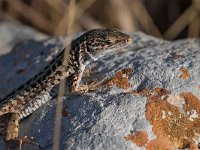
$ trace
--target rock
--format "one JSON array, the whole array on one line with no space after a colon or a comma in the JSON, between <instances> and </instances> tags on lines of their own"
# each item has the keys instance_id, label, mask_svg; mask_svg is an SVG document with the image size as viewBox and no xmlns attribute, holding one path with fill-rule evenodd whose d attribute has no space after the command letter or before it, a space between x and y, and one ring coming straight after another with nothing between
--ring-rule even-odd
<instances>
[{"instance_id":1,"label":"rock","mask_svg":"<svg viewBox=\"0 0 200 150\"><path fill-rule=\"evenodd\" d=\"M47 35L44 34L37 31L30 27L15 23L3 22L1 22L0 25L0 53L1 55L10 52L10 51L16 43L23 42L26 40L31 40L29 39L37 40L41 40L47 38Z\"/></svg>"},{"instance_id":2,"label":"rock","mask_svg":"<svg viewBox=\"0 0 200 150\"><path fill-rule=\"evenodd\" d=\"M91 75L85 77L84 81L88 81L98 80L106 76L109 80L96 91L79 96L66 93L62 113L62 118L58 118L54 119L56 107L56 99L52 100L26 119L22 121L20 129L20 136L27 135L34 136L41 145L44 150L52 149L54 128L54 122L61 120L62 125L61 128L60 145L60 149L98 149L120 150L145 149L151 150L158 149L185 149L183 148L197 149L200 142L200 67L200 39L186 39L173 42L166 41L149 36L139 32L131 34L134 42L125 52L112 54L105 57L103 59L88 66ZM39 42L33 41L27 41L14 47L11 53L4 56L0 57L0 66L2 71L0 73L0 95L4 96L9 92L36 74L64 47L64 42L68 39L65 37L51 38Z\"/></svg>"}]
</instances>

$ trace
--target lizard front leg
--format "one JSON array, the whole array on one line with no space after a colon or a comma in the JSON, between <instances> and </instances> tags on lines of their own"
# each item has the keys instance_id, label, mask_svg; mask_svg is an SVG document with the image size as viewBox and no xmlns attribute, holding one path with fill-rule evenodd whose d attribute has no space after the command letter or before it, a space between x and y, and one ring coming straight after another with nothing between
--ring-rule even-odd
<instances>
[{"instance_id":1,"label":"lizard front leg","mask_svg":"<svg viewBox=\"0 0 200 150\"><path fill-rule=\"evenodd\" d=\"M89 84L81 84L81 81L82 77L85 67L82 67L82 70L79 70L78 73L74 73L71 78L70 91L72 93L81 94L85 93L89 91L93 91L104 81L105 81L106 78L103 79L99 81L93 82Z\"/></svg>"},{"instance_id":2,"label":"lizard front leg","mask_svg":"<svg viewBox=\"0 0 200 150\"><path fill-rule=\"evenodd\" d=\"M81 94L87 92L89 90L88 85L80 85L80 84L84 70L83 68L82 70L80 70L76 73L73 74L71 78L70 92L72 93ZM84 68L86 67L81 67Z\"/></svg>"}]
</instances>

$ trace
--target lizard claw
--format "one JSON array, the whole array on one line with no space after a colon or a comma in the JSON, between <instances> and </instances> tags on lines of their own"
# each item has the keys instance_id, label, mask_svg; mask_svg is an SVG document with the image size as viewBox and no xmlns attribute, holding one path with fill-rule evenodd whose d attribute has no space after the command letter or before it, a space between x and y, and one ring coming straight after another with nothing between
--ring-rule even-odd
<instances>
[{"instance_id":1,"label":"lizard claw","mask_svg":"<svg viewBox=\"0 0 200 150\"><path fill-rule=\"evenodd\" d=\"M23 136L25 137L17 138L6 141L6 144L9 149L16 148L17 145L18 147L19 148L17 149L22 150L22 145L25 144L30 144L36 146L38 150L42 148L40 146L33 137Z\"/></svg>"},{"instance_id":2,"label":"lizard claw","mask_svg":"<svg viewBox=\"0 0 200 150\"><path fill-rule=\"evenodd\" d=\"M18 113L7 113L0 116L0 123L2 126L1 131L4 137L4 140L8 149L16 149L17 146L19 150L23 149L22 148L22 145L25 144L31 144L37 146L39 150L40 149L40 145L37 143L33 137L28 137L26 136L22 137L18 137L19 129L19 124L20 118Z\"/></svg>"},{"instance_id":3,"label":"lizard claw","mask_svg":"<svg viewBox=\"0 0 200 150\"><path fill-rule=\"evenodd\" d=\"M94 91L95 90L107 80L106 76L105 78L101 79L100 81L98 80L93 81L89 84L87 85L88 87L88 91Z\"/></svg>"},{"instance_id":4,"label":"lizard claw","mask_svg":"<svg viewBox=\"0 0 200 150\"><path fill-rule=\"evenodd\" d=\"M38 149L41 149L41 145L40 147L39 143L37 143L35 139L32 137L24 136L24 137L17 139L19 140L21 145L19 146L22 146L22 144L29 144L37 146Z\"/></svg>"}]
</instances>

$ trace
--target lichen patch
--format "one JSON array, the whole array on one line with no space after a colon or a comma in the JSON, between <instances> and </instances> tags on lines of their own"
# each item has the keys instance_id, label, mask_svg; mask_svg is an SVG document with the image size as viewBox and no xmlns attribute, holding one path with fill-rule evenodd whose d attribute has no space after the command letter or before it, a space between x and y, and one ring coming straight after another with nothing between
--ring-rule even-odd
<instances>
[{"instance_id":1,"label":"lichen patch","mask_svg":"<svg viewBox=\"0 0 200 150\"><path fill-rule=\"evenodd\" d=\"M68 111L67 107L65 108L63 108L62 111L62 116L65 117L69 117L70 115L69 111Z\"/></svg>"},{"instance_id":2,"label":"lichen patch","mask_svg":"<svg viewBox=\"0 0 200 150\"><path fill-rule=\"evenodd\" d=\"M146 144L146 150L175 150L175 146L170 144L172 143L166 138L167 139L162 139L159 138L152 140Z\"/></svg>"},{"instance_id":3,"label":"lichen patch","mask_svg":"<svg viewBox=\"0 0 200 150\"><path fill-rule=\"evenodd\" d=\"M181 67L179 70L183 73L178 77L184 79L191 77L190 76L190 75L188 71L185 67Z\"/></svg>"},{"instance_id":4,"label":"lichen patch","mask_svg":"<svg viewBox=\"0 0 200 150\"><path fill-rule=\"evenodd\" d=\"M117 72L111 79L107 81L106 86L111 87L117 87L124 90L129 90L127 89L131 88L131 84L129 82L129 76L133 71L133 69L131 68L125 68L127 69L122 69L122 70Z\"/></svg>"},{"instance_id":5,"label":"lichen patch","mask_svg":"<svg viewBox=\"0 0 200 150\"><path fill-rule=\"evenodd\" d=\"M181 93L179 97L171 97L170 99L183 101L184 99L185 104L181 103L182 109L182 111L180 111L179 103L174 102L170 100L170 104L168 100L170 96L166 95L166 99L163 99L164 93L169 93L164 90L159 90L162 91L161 93L157 92L160 91L156 89L157 93L156 95L154 91L152 95L152 93L147 96L148 100L146 107L146 117L152 125L152 129L154 133L157 137L157 139L150 141L147 145L147 149L157 149L159 146L159 149L165 149L184 148L188 148L192 149L192 147L197 147L197 144L195 139L200 138L196 136L200 134L200 102L197 97L196 97L191 93Z\"/></svg>"}]
</instances>

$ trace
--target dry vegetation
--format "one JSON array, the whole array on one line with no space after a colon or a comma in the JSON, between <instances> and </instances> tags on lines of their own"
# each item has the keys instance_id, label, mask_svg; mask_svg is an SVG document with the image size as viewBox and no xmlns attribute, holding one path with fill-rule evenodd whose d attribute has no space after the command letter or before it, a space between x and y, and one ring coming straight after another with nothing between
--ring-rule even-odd
<instances>
[{"instance_id":1,"label":"dry vegetation","mask_svg":"<svg viewBox=\"0 0 200 150\"><path fill-rule=\"evenodd\" d=\"M69 20L74 19L73 32L76 32L93 28L106 27L111 27L118 28L127 32L140 31L159 37L171 40L188 37L198 37L200 28L199 24L200 12L199 14L200 4L199 0L156 0L98 0L74 0L75 4L75 14L73 18L68 13L70 0L0 0L0 20L6 20L15 21L30 25L30 26L50 35L61 35L67 32Z\"/></svg>"}]
</instances>

